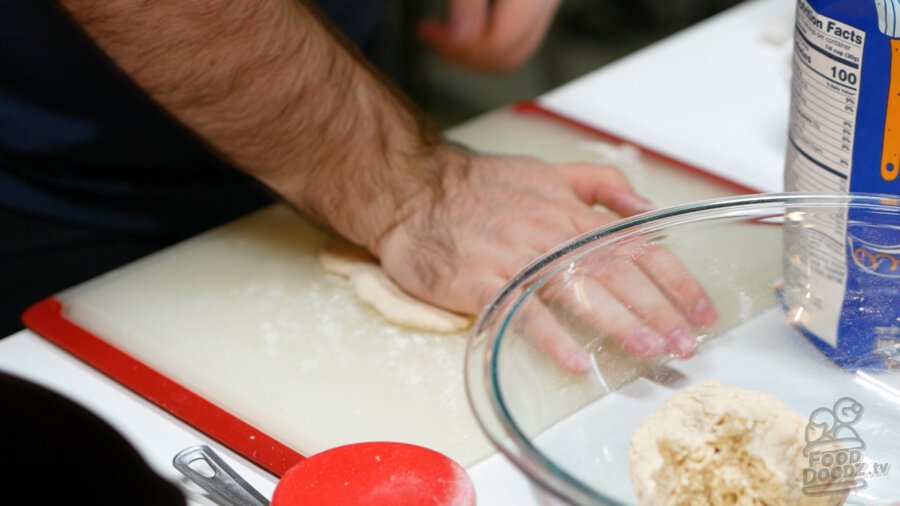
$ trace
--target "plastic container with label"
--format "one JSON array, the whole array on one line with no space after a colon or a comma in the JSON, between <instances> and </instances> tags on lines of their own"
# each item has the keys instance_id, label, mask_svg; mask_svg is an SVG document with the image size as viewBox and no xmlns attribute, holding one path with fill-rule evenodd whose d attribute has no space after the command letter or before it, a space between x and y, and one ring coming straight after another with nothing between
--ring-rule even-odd
<instances>
[{"instance_id":1,"label":"plastic container with label","mask_svg":"<svg viewBox=\"0 0 900 506\"><path fill-rule=\"evenodd\" d=\"M884 194L887 202L900 192L900 0L797 0L789 139L784 183L787 191ZM803 332L833 360L846 368L893 368L900 362L900 307L876 304L878 300L893 301L900 287L900 225L895 218L869 213L864 208L820 214L817 219L823 220L814 233L803 227L785 227L785 284L782 296ZM815 260L794 261L802 256Z\"/></svg>"}]
</instances>

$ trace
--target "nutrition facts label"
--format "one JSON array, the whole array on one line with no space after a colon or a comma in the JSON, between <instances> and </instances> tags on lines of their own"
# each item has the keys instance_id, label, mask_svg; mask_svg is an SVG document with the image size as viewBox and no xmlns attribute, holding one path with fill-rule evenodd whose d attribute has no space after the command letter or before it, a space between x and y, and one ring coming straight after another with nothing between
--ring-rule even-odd
<instances>
[{"instance_id":1,"label":"nutrition facts label","mask_svg":"<svg viewBox=\"0 0 900 506\"><path fill-rule=\"evenodd\" d=\"M851 26L818 14L803 0L798 2L794 48L790 129L790 146L788 151L786 184L786 190L818 192L848 192L852 167L854 136L865 33Z\"/></svg>"},{"instance_id":2,"label":"nutrition facts label","mask_svg":"<svg viewBox=\"0 0 900 506\"><path fill-rule=\"evenodd\" d=\"M900 164L900 12L900 0L843 2L828 0L797 0L794 43L789 139L784 181L786 190L819 193L845 193L874 188L887 193L898 193L891 183ZM897 281L900 277L900 234L895 217L865 209L836 207L824 208L807 207L785 214L783 289L781 293L786 313L804 332L816 338L816 344L839 365L850 367L894 367L900 357L896 335L900 335L900 321L897 317ZM872 27L869 32L821 14L816 9L864 27ZM882 84L888 84L888 93L883 92ZM863 68L864 48L867 60Z\"/></svg>"},{"instance_id":3,"label":"nutrition facts label","mask_svg":"<svg viewBox=\"0 0 900 506\"><path fill-rule=\"evenodd\" d=\"M855 28L818 13L804 0L798 0L796 13L789 140L785 174L785 189L791 191L848 193L850 186L865 33ZM796 306L792 308L800 325L833 347L838 347L838 331L847 278L845 255L847 213L835 210L830 212L806 212L795 226L786 226L785 243L786 259L785 286Z\"/></svg>"}]
</instances>

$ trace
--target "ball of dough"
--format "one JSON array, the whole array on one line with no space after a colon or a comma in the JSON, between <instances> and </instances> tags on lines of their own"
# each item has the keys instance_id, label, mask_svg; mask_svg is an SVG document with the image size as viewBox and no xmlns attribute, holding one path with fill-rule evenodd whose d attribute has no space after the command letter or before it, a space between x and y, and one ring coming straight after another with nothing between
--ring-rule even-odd
<instances>
[{"instance_id":1,"label":"ball of dough","mask_svg":"<svg viewBox=\"0 0 900 506\"><path fill-rule=\"evenodd\" d=\"M674 395L640 425L632 437L629 454L631 479L640 505L820 505L841 504L846 496L807 496L802 493L802 472L808 461L803 454L806 420L772 396L744 389L725 386L712 379L692 386Z\"/></svg>"}]
</instances>

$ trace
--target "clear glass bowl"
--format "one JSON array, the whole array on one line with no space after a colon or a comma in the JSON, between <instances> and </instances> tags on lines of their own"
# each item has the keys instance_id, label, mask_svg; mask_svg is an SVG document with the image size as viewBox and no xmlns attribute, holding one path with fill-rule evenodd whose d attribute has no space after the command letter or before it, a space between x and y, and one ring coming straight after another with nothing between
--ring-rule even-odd
<instances>
[{"instance_id":1,"label":"clear glass bowl","mask_svg":"<svg viewBox=\"0 0 900 506\"><path fill-rule=\"evenodd\" d=\"M466 369L467 391L475 414L491 441L538 486L544 499L574 504L635 504L636 498L629 476L629 442L636 427L675 392L707 379L772 395L808 420L819 407L830 411L839 399L849 397L865 409L854 427L864 445L862 452L871 474L859 477L866 485L850 490L847 504L886 504L900 500L900 312L900 204L889 196L776 194L721 199L657 211L628 219L573 240L533 263L512 280L480 316L468 345ZM677 358L667 351L655 358L638 358L622 328L636 325L659 326L660 313L643 307L659 295L658 280L672 273L687 275L699 282L714 303L718 318L712 326L692 328L700 343L693 358ZM572 373L546 350L564 349L572 343L586 353L588 373ZM647 252L664 257L663 268L644 280L629 275L650 270ZM839 321L842 326L837 349L824 343ZM835 283L842 287L846 301L833 305ZM571 340L567 346L547 345L560 337Z\"/></svg>"}]
</instances>

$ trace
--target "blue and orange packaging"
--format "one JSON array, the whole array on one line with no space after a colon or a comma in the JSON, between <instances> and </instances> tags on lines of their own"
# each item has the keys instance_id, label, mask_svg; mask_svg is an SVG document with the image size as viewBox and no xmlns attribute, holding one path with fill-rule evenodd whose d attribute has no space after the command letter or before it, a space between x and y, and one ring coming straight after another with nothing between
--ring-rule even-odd
<instances>
[{"instance_id":1,"label":"blue and orange packaging","mask_svg":"<svg viewBox=\"0 0 900 506\"><path fill-rule=\"evenodd\" d=\"M887 205L898 205L888 197L900 195L900 5L900 0L797 0L789 138L785 175L785 190L821 193L868 193L885 195ZM836 363L849 369L879 369L900 367L900 224L895 213L880 213L852 206L848 211L806 216L804 226L785 226L785 289L782 297L802 331Z\"/></svg>"}]
</instances>

